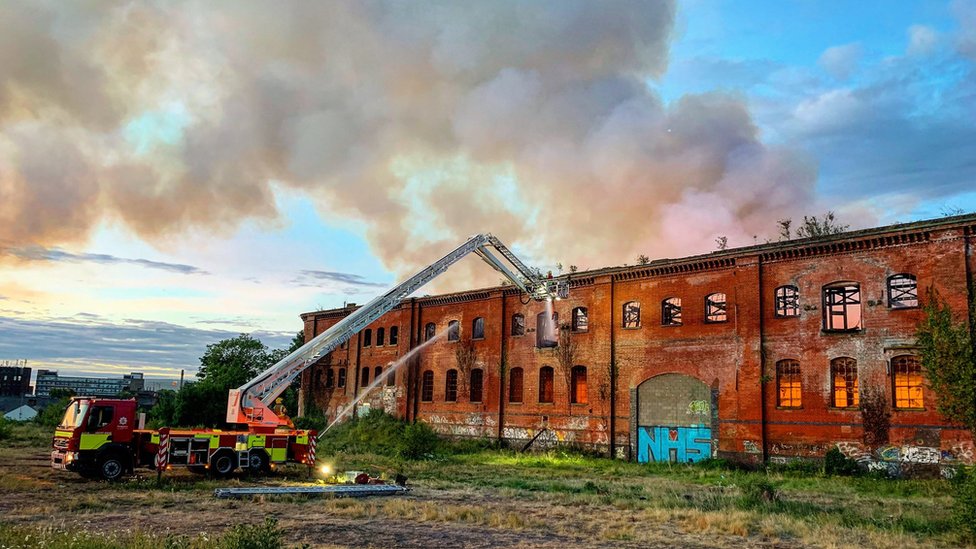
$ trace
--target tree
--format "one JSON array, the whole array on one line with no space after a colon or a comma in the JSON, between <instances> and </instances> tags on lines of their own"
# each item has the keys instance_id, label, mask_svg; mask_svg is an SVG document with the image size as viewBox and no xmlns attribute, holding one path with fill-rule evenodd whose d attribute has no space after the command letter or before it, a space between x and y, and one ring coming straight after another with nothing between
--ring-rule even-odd
<instances>
[{"instance_id":1,"label":"tree","mask_svg":"<svg viewBox=\"0 0 976 549\"><path fill-rule=\"evenodd\" d=\"M820 218L816 216L804 216L802 225L796 229L796 235L798 238L819 237L842 233L849 229L849 225L839 225L836 220L834 212L829 211ZM785 221L788 227L792 220L780 220L781 230Z\"/></svg>"},{"instance_id":2,"label":"tree","mask_svg":"<svg viewBox=\"0 0 976 549\"><path fill-rule=\"evenodd\" d=\"M780 236L780 240L791 240L791 231L792 219L787 218L785 219L778 220L777 224L779 227Z\"/></svg>"},{"instance_id":3,"label":"tree","mask_svg":"<svg viewBox=\"0 0 976 549\"><path fill-rule=\"evenodd\" d=\"M221 341L217 343L208 345L205 354L200 358L201 367L197 374L200 383L205 385L230 388L240 386L254 377L269 366L269 359L268 348L260 341L247 334L242 334L237 337Z\"/></svg>"},{"instance_id":4,"label":"tree","mask_svg":"<svg viewBox=\"0 0 976 549\"><path fill-rule=\"evenodd\" d=\"M976 432L976 362L974 354L972 335L973 327L964 322L955 321L950 305L933 289L929 288L923 308L924 317L918 328L917 337L923 370L932 389L938 397L937 409L947 419L964 424L972 431Z\"/></svg>"},{"instance_id":5,"label":"tree","mask_svg":"<svg viewBox=\"0 0 976 549\"><path fill-rule=\"evenodd\" d=\"M637 259L637 264L640 265L646 265L650 263L650 259L647 255L643 254L640 254Z\"/></svg>"},{"instance_id":6,"label":"tree","mask_svg":"<svg viewBox=\"0 0 976 549\"><path fill-rule=\"evenodd\" d=\"M716 245L718 250L726 250L728 246L728 236L720 236L715 239Z\"/></svg>"}]
</instances>

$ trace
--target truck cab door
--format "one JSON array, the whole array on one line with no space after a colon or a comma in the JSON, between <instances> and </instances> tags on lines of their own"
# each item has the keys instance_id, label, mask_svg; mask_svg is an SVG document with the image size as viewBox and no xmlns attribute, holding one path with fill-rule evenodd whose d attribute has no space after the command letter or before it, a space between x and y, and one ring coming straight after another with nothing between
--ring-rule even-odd
<instances>
[{"instance_id":1,"label":"truck cab door","mask_svg":"<svg viewBox=\"0 0 976 549\"><path fill-rule=\"evenodd\" d=\"M97 450L107 443L113 442L113 438L115 421L115 411L113 406L109 404L99 404L95 403L89 409L84 430L81 436L80 445L80 450Z\"/></svg>"}]
</instances>

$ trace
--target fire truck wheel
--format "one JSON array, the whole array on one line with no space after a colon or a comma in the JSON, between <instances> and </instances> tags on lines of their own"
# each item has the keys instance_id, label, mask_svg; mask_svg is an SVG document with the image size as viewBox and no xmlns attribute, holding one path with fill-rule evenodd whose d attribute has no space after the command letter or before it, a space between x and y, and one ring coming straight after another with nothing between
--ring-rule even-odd
<instances>
[{"instance_id":1,"label":"fire truck wheel","mask_svg":"<svg viewBox=\"0 0 976 549\"><path fill-rule=\"evenodd\" d=\"M259 450L252 450L248 458L248 472L251 474L265 474L270 471L269 464L269 460L266 452Z\"/></svg>"},{"instance_id":2,"label":"fire truck wheel","mask_svg":"<svg viewBox=\"0 0 976 549\"><path fill-rule=\"evenodd\" d=\"M236 457L233 452L226 450L217 451L211 458L210 465L210 471L212 475L218 478L225 478L231 475L236 468Z\"/></svg>"},{"instance_id":3,"label":"fire truck wheel","mask_svg":"<svg viewBox=\"0 0 976 549\"><path fill-rule=\"evenodd\" d=\"M100 472L102 478L110 482L119 480L125 472L125 465L122 459L116 455L109 454L103 458L100 463Z\"/></svg>"}]
</instances>

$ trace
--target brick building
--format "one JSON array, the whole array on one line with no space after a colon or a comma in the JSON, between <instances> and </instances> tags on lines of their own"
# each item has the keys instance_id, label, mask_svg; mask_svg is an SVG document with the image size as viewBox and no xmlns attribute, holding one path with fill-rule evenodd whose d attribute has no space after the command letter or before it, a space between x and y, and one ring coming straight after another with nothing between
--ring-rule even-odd
<instances>
[{"instance_id":1,"label":"brick building","mask_svg":"<svg viewBox=\"0 0 976 549\"><path fill-rule=\"evenodd\" d=\"M362 403L411 420L423 420L441 432L457 436L498 438L517 445L567 443L598 447L620 457L639 460L695 461L713 455L748 461L822 457L831 446L862 459L935 463L973 460L973 443L966 429L948 423L935 411L935 398L922 377L914 335L922 313L918 303L930 286L937 289L963 319L971 300L976 214L715 252L705 255L569 274L570 298L554 302L552 312L508 286L408 299L303 374L302 407L311 400L331 418L398 360L433 336L444 333L370 391ZM864 445L861 404L871 393L883 395L892 410L887 444ZM351 307L302 314L307 339L318 334L355 309Z\"/></svg>"},{"instance_id":2,"label":"brick building","mask_svg":"<svg viewBox=\"0 0 976 549\"><path fill-rule=\"evenodd\" d=\"M16 360L18 361L4 361L0 367L0 397L20 397L31 393L31 388L30 384L31 376L31 368L23 365L26 361Z\"/></svg>"}]
</instances>

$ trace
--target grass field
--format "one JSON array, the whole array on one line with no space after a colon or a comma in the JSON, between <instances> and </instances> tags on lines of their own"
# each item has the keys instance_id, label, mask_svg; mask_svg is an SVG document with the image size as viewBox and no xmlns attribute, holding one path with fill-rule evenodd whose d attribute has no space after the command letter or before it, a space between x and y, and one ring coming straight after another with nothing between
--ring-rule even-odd
<instances>
[{"instance_id":1,"label":"grass field","mask_svg":"<svg viewBox=\"0 0 976 549\"><path fill-rule=\"evenodd\" d=\"M413 490L405 496L364 499L329 499L283 496L234 501L213 499L212 490L217 486L306 482L306 470L295 468L261 480L244 477L218 482L179 472L170 472L159 487L152 472L143 471L136 477L116 485L90 481L48 467L48 430L32 426L18 427L0 445L0 547L274 547L278 546L355 547L523 546L528 547L821 547L962 546L966 541L953 529L947 481L830 477L808 472L745 472L717 466L641 465L568 453L520 454L505 450L481 450L425 460L406 460L371 454L323 456L338 469L406 474Z\"/></svg>"}]
</instances>

